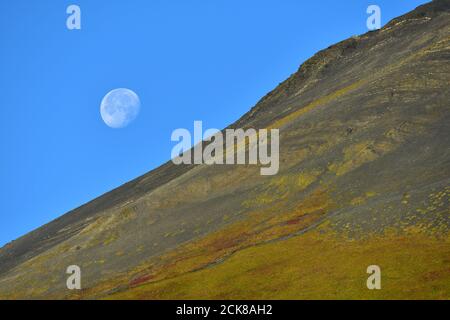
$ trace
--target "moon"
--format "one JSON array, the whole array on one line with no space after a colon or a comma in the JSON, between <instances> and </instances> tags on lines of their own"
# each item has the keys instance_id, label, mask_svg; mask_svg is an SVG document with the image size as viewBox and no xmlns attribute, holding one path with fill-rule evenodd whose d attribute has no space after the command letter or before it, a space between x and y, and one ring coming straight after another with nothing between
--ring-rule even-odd
<instances>
[{"instance_id":1,"label":"moon","mask_svg":"<svg viewBox=\"0 0 450 320\"><path fill-rule=\"evenodd\" d=\"M140 100L137 94L130 89L122 88L118 88L107 93L102 100L100 108L101 116L106 125L112 128L123 128L130 124L137 116L140 110Z\"/></svg>"}]
</instances>

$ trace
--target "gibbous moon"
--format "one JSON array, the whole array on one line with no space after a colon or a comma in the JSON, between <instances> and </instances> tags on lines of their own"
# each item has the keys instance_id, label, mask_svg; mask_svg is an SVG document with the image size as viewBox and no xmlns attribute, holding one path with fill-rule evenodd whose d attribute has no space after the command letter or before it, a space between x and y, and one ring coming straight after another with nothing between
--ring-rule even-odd
<instances>
[{"instance_id":1,"label":"gibbous moon","mask_svg":"<svg viewBox=\"0 0 450 320\"><path fill-rule=\"evenodd\" d=\"M140 101L138 95L131 90L124 88L119 88L113 90L106 94L101 103L100 110L101 116L106 125L112 128L121 128L125 127L135 119L139 113L140 109Z\"/></svg>"}]
</instances>

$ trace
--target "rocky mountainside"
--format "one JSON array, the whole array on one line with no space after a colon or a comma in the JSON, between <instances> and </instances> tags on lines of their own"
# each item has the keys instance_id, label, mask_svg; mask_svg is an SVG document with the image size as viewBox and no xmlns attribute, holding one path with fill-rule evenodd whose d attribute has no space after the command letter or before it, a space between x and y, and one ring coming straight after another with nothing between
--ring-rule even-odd
<instances>
[{"instance_id":1,"label":"rocky mountainside","mask_svg":"<svg viewBox=\"0 0 450 320\"><path fill-rule=\"evenodd\" d=\"M391 21L381 29L348 39L319 52L300 66L299 70L267 95L230 128L280 128L280 170L276 176L261 176L257 165L175 165L170 162L66 214L0 249L0 298L136 298L140 299L183 298L450 298L450 89L450 0L436 0ZM379 265L382 272L382 290L368 290L366 285L368 265ZM66 268L70 265L79 265L82 271L82 290L68 290Z\"/></svg>"}]
</instances>

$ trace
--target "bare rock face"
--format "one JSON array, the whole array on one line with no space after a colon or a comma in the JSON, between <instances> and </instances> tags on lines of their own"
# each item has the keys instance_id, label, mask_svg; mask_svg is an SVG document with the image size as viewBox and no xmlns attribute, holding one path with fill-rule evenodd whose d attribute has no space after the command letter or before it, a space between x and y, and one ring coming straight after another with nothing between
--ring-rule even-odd
<instances>
[{"instance_id":1,"label":"bare rock face","mask_svg":"<svg viewBox=\"0 0 450 320\"><path fill-rule=\"evenodd\" d=\"M0 249L0 298L255 298L450 298L450 205L450 0L432 2L393 20L382 29L348 39L321 51L300 66L299 70L267 95L230 128L280 128L280 170L276 176L261 176L256 166L176 165L170 162L66 214ZM385 289L373 294L365 288L366 266L378 263L387 275ZM83 291L71 291L66 288L66 267L77 264L82 270Z\"/></svg>"}]
</instances>

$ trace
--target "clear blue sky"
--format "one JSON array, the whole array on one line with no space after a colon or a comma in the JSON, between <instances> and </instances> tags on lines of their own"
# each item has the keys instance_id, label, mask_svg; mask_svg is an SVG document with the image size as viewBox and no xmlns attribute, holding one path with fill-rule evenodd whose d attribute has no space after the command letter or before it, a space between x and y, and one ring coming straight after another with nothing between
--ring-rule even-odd
<instances>
[{"instance_id":1,"label":"clear blue sky","mask_svg":"<svg viewBox=\"0 0 450 320\"><path fill-rule=\"evenodd\" d=\"M292 1L230 0L204 1L136 0L69 0L1 0L0 7L0 246L12 240L82 204L156 167L169 159L174 143L169 140L173 129L182 127L192 129L194 120L202 120L205 127L222 128L236 120L253 106L262 96L295 71L301 63L319 50L348 37L366 32L366 9L369 4L378 4L382 10L382 24L427 1L410 0ZM102 122L99 111L101 99L110 90L119 87L131 88L141 98L141 113L135 121L124 129L111 129ZM82 13L82 30L69 31L66 27L66 7L71 4L80 5Z\"/></svg>"}]
</instances>

